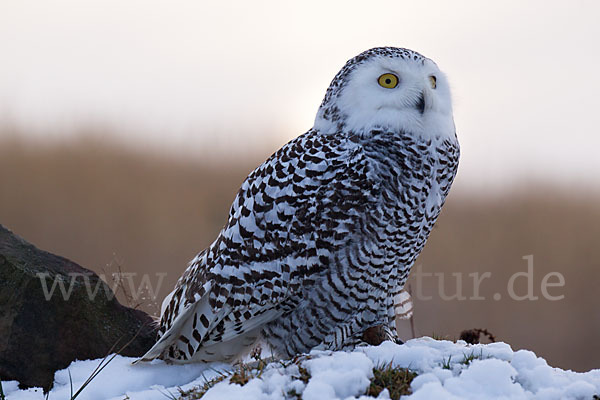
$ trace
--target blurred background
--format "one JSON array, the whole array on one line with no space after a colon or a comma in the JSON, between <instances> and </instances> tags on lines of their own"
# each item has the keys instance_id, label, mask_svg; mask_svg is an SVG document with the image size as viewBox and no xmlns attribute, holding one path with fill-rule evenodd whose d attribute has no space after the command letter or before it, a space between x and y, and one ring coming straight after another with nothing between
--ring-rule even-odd
<instances>
[{"instance_id":1,"label":"blurred background","mask_svg":"<svg viewBox=\"0 0 600 400\"><path fill-rule=\"evenodd\" d=\"M514 348L532 349L554 366L581 371L600 367L600 245L600 157L599 73L600 3L592 1L377 1L369 3L354 1L230 1L218 2L134 0L3 0L0 7L0 223L41 248L65 256L99 273L135 272L134 285L141 285L143 273L158 292L157 299L143 298L135 304L154 315L193 255L211 243L225 222L230 203L246 175L280 146L310 128L319 104L331 79L347 59L370 47L386 45L412 48L435 60L451 81L456 125L462 149L461 166L448 202L414 271L410 284L415 298L415 333L456 339L464 328L485 328ZM527 272L530 259L533 273L513 279L515 293L522 297L531 289L533 299L517 300L508 295L512 275ZM470 274L488 275L476 291ZM542 291L543 282L558 283L560 273L565 283Z\"/></svg>"}]
</instances>

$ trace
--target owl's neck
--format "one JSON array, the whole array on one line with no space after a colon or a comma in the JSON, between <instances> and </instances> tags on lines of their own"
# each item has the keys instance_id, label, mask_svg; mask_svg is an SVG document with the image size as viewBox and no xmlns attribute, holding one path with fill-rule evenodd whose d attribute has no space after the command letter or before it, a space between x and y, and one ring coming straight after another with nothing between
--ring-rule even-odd
<instances>
[{"instance_id":1,"label":"owl's neck","mask_svg":"<svg viewBox=\"0 0 600 400\"><path fill-rule=\"evenodd\" d=\"M319 108L313 128L323 134L346 132L364 137L368 137L374 131L400 132L407 133L420 139L430 139L435 137L448 138L455 137L455 128L452 116L433 111L428 111L421 113L414 109L406 109L384 108L380 109L375 112L369 111L362 112L354 111L350 113L340 109L335 105L324 104Z\"/></svg>"}]
</instances>

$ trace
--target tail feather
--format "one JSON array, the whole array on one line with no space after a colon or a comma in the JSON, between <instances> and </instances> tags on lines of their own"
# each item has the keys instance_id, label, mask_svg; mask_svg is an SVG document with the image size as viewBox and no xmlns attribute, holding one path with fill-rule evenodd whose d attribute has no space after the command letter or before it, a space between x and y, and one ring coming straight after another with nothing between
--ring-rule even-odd
<instances>
[{"instance_id":1,"label":"tail feather","mask_svg":"<svg viewBox=\"0 0 600 400\"><path fill-rule=\"evenodd\" d=\"M176 360L186 356L194 351L201 342L221 319L213 312L208 300L210 287L206 287L205 295L192 303L177 302L179 306L176 311L170 326L153 346L140 359L136 360L133 364L143 361L151 361L157 358ZM201 321L202 321L208 321L207 327ZM163 302L163 315L165 310L165 305ZM172 297L174 293L171 293L168 298ZM173 346L173 352L169 351ZM172 300L171 304L176 304ZM200 321L200 316L204 317Z\"/></svg>"},{"instance_id":2,"label":"tail feather","mask_svg":"<svg viewBox=\"0 0 600 400\"><path fill-rule=\"evenodd\" d=\"M178 334L187 321L190 315L193 314L197 306L197 303L193 303L178 316L172 325L159 339L150 350L149 350L140 358L132 363L136 364L141 361L148 362L161 357L178 338Z\"/></svg>"}]
</instances>

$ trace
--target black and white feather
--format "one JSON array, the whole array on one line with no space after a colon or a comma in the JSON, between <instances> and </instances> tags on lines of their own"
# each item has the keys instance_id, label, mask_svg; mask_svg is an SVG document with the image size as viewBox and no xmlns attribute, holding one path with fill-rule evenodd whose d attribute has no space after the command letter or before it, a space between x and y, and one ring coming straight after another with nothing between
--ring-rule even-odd
<instances>
[{"instance_id":1,"label":"black and white feather","mask_svg":"<svg viewBox=\"0 0 600 400\"><path fill-rule=\"evenodd\" d=\"M160 358L174 362L233 361L261 338L280 356L292 356L314 348L337 349L352 346L359 341L364 330L375 325L389 324L393 333L395 311L411 267L421 251L438 216L457 170L459 154L447 81L434 62L411 50L386 47L370 49L348 61L332 82L319 109L313 128L284 146L251 173L243 183L231 207L227 223L214 242L194 258L172 292L163 302L158 342L141 358L145 361ZM398 78L396 82L380 82L385 73Z\"/></svg>"}]
</instances>

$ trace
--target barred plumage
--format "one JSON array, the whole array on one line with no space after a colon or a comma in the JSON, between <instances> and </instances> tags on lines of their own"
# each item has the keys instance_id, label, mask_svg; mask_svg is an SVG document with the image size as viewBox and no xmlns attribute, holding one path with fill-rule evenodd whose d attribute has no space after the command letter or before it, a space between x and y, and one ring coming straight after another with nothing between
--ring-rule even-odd
<instances>
[{"instance_id":1,"label":"barred plumage","mask_svg":"<svg viewBox=\"0 0 600 400\"><path fill-rule=\"evenodd\" d=\"M316 348L337 349L357 344L365 328L388 323L394 333L394 303L439 214L457 169L459 149L454 129L448 86L443 75L432 61L411 50L387 47L371 49L350 60L334 78L321 105L313 128L284 146L248 176L233 202L227 223L215 241L195 258L163 304L159 340L142 360L150 360L158 357L177 362L204 361L232 361L261 337L281 356L290 356Z\"/></svg>"}]
</instances>

